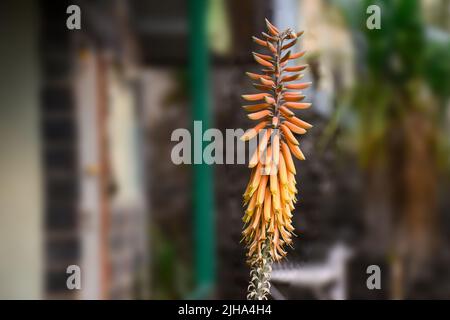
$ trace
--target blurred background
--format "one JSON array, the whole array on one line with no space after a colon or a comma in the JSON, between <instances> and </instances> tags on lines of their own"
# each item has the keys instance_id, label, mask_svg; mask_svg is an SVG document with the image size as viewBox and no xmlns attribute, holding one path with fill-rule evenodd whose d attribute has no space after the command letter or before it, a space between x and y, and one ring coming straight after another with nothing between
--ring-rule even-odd
<instances>
[{"instance_id":1,"label":"blurred background","mask_svg":"<svg viewBox=\"0 0 450 320\"><path fill-rule=\"evenodd\" d=\"M2 1L0 5L0 136L0 299L126 299L245 298L248 274L240 233L242 228L241 197L250 174L245 165L174 165L170 159L172 130L192 127L193 120L202 120L205 128L249 128L250 124L241 108L240 94L251 92L251 82L243 72L259 70L250 54L257 49L250 37L264 31L265 16L279 27L305 31L300 47L308 52L302 62L311 65L306 76L315 85L306 93L314 107L299 115L315 126L300 142L308 160L297 164L300 197L293 220L298 235L286 261L274 267L272 294L275 299L441 299L450 298L450 0L266 0L176 0L154 1L144 0ZM77 265L81 267L82 290L67 290L67 266ZM81 8L81 30L67 29L67 6L74 4ZM378 265L381 271L381 290L368 290L366 282L369 265ZM374 4L381 8L381 30L367 29L368 6Z\"/></svg>"}]
</instances>

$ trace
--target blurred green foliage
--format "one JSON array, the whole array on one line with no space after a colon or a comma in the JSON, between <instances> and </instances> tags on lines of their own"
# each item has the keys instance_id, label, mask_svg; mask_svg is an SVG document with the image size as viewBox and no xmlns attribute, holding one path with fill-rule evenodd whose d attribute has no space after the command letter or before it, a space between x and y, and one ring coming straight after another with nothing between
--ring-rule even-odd
<instances>
[{"instance_id":1,"label":"blurred green foliage","mask_svg":"<svg viewBox=\"0 0 450 320\"><path fill-rule=\"evenodd\" d=\"M190 270L189 263L183 260L177 252L175 242L169 237L165 237L158 227L153 227L151 232L152 236L152 246L153 250L152 257L152 272L153 278L152 291L152 299L181 299L186 296L192 289L193 283L192 274L192 270Z\"/></svg>"},{"instance_id":2,"label":"blurred green foliage","mask_svg":"<svg viewBox=\"0 0 450 320\"><path fill-rule=\"evenodd\" d=\"M386 137L412 109L419 109L422 114L438 125L443 116L450 96L450 35L443 30L444 39L432 37L432 27L424 21L421 0L332 0L329 2L339 8L352 34L356 48L357 64L356 84L351 93L342 94L336 114L344 132L355 140L362 164L366 166L385 160ZM381 9L381 29L369 30L365 24L369 15L366 11L369 5L378 5ZM427 98L423 98L424 91L430 93ZM435 103L437 107L437 115L433 108ZM436 131L436 136L444 137ZM423 101L428 101L425 106Z\"/></svg>"}]
</instances>

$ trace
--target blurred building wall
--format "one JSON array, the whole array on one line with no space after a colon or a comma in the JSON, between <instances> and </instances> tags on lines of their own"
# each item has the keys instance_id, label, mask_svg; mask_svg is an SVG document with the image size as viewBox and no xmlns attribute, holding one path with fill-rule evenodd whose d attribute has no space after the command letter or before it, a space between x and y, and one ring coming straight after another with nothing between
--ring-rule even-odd
<instances>
[{"instance_id":1,"label":"blurred building wall","mask_svg":"<svg viewBox=\"0 0 450 320\"><path fill-rule=\"evenodd\" d=\"M2 83L0 87L0 162L0 233L2 237L0 243L0 299L40 299L42 282L41 227L42 207L41 196L40 155L38 104L39 75L38 66L36 2L1 1L0 10L0 21L1 43L0 70L2 70Z\"/></svg>"}]
</instances>

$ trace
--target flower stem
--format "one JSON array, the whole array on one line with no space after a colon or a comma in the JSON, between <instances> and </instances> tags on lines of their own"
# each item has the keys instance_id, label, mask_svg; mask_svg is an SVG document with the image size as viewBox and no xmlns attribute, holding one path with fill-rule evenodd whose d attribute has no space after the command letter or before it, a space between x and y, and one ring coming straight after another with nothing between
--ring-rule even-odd
<instances>
[{"instance_id":1,"label":"flower stem","mask_svg":"<svg viewBox=\"0 0 450 320\"><path fill-rule=\"evenodd\" d=\"M261 252L262 256L260 259L253 259L254 263L252 265L250 273L250 282L248 288L247 300L267 300L270 293L270 280L272 268L273 261L270 252L270 240L269 238L263 243Z\"/></svg>"}]
</instances>

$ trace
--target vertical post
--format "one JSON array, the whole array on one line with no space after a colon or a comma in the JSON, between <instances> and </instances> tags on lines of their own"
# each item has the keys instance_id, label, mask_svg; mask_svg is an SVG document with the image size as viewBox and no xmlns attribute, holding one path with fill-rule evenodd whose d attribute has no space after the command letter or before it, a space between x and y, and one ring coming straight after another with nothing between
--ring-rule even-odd
<instances>
[{"instance_id":1,"label":"vertical post","mask_svg":"<svg viewBox=\"0 0 450 320\"><path fill-rule=\"evenodd\" d=\"M203 162L193 165L193 208L194 215L195 273L196 288L192 296L194 298L203 298L209 295L213 289L215 278L215 234L213 173L212 168ZM207 42L206 26L207 0L189 0L189 23L190 29L189 50L192 115L193 121L201 121L203 130L209 129L211 122L211 105L209 99L209 81L208 77L209 61ZM193 138L202 141L202 135L195 132ZM203 141L201 150L203 154Z\"/></svg>"}]
</instances>

